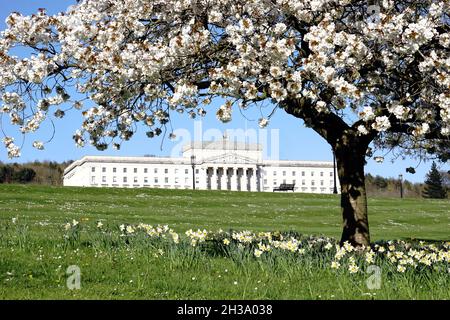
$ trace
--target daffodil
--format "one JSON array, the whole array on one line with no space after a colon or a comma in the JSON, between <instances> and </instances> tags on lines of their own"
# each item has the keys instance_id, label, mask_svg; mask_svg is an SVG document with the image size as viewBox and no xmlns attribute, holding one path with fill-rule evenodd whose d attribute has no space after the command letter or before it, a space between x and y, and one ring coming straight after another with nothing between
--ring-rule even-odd
<instances>
[{"instance_id":1,"label":"daffodil","mask_svg":"<svg viewBox=\"0 0 450 320\"><path fill-rule=\"evenodd\" d=\"M403 273L407 270L406 269L403 265L399 264L397 267L397 271Z\"/></svg>"},{"instance_id":2,"label":"daffodil","mask_svg":"<svg viewBox=\"0 0 450 320\"><path fill-rule=\"evenodd\" d=\"M370 251L365 254L365 259L367 263L372 263L374 262L374 258L375 254L373 251Z\"/></svg>"},{"instance_id":3,"label":"daffodil","mask_svg":"<svg viewBox=\"0 0 450 320\"><path fill-rule=\"evenodd\" d=\"M339 269L341 265L338 261L332 261L331 266L332 269Z\"/></svg>"},{"instance_id":4,"label":"daffodil","mask_svg":"<svg viewBox=\"0 0 450 320\"><path fill-rule=\"evenodd\" d=\"M261 256L263 252L262 250L256 249L255 248L254 254L256 258L257 256L257 258Z\"/></svg>"},{"instance_id":5,"label":"daffodil","mask_svg":"<svg viewBox=\"0 0 450 320\"><path fill-rule=\"evenodd\" d=\"M343 246L346 251L348 252L352 252L354 249L352 245L347 241L345 241Z\"/></svg>"},{"instance_id":6,"label":"daffodil","mask_svg":"<svg viewBox=\"0 0 450 320\"><path fill-rule=\"evenodd\" d=\"M349 266L349 269L348 269L351 274L357 273L359 271L359 267L355 264L351 263Z\"/></svg>"}]
</instances>

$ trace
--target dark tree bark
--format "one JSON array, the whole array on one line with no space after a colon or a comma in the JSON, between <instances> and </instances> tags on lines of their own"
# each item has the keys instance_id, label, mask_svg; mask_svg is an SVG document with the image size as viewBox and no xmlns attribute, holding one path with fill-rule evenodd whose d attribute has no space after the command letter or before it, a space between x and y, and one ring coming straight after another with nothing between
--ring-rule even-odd
<instances>
[{"instance_id":1,"label":"dark tree bark","mask_svg":"<svg viewBox=\"0 0 450 320\"><path fill-rule=\"evenodd\" d=\"M307 99L298 99L286 101L281 105L287 113L304 120L306 125L312 128L328 142L335 152L337 163L338 175L341 186L341 209L343 220L343 231L341 239L341 245L346 241L357 247L370 246L370 241L367 201L364 170L366 153L369 146L375 135L371 134L363 136L358 135L356 129L347 125L340 117L332 113L318 113Z\"/></svg>"},{"instance_id":2,"label":"dark tree bark","mask_svg":"<svg viewBox=\"0 0 450 320\"><path fill-rule=\"evenodd\" d=\"M367 148L363 146L352 143L348 145L338 143L335 148L339 180L341 185L341 209L343 221L343 230L341 240L342 245L346 240L353 245L358 247L370 245L370 237L368 219L367 197L366 193L364 167L365 163L365 153Z\"/></svg>"}]
</instances>

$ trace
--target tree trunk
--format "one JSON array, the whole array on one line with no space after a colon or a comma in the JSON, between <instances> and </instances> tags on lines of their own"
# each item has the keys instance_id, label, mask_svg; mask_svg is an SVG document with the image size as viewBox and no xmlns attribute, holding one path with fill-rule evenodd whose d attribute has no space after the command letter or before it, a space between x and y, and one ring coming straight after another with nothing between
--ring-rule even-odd
<instances>
[{"instance_id":1,"label":"tree trunk","mask_svg":"<svg viewBox=\"0 0 450 320\"><path fill-rule=\"evenodd\" d=\"M341 240L341 244L346 241L357 247L370 246L370 239L368 223L366 190L365 189L364 173L365 157L368 147L378 133L374 129L367 135L360 135L357 131L358 121L351 127L338 115L331 112L317 112L314 102L310 98L303 97L299 99L288 99L281 104L286 112L304 121L306 125L312 128L332 146L335 152L338 168L338 174L341 186L341 204L344 227ZM334 94L334 90L325 91L322 96L323 100L330 104Z\"/></svg>"},{"instance_id":2,"label":"tree trunk","mask_svg":"<svg viewBox=\"0 0 450 320\"><path fill-rule=\"evenodd\" d=\"M366 149L360 145L357 146L353 144L353 146L337 146L335 149L339 179L341 186L341 207L343 219L343 231L341 239L341 244L347 241L354 246L358 247L370 245L370 238L368 220L367 198L366 194L364 170Z\"/></svg>"}]
</instances>

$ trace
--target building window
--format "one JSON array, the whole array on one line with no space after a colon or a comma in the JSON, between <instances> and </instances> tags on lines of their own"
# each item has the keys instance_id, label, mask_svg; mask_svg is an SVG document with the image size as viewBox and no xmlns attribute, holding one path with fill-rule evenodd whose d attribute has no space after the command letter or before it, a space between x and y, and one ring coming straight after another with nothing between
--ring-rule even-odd
<instances>
[{"instance_id":1,"label":"building window","mask_svg":"<svg viewBox=\"0 0 450 320\"><path fill-rule=\"evenodd\" d=\"M127 183L127 177L123 177L123 183Z\"/></svg>"},{"instance_id":2,"label":"building window","mask_svg":"<svg viewBox=\"0 0 450 320\"><path fill-rule=\"evenodd\" d=\"M102 176L102 182L105 183L106 183L106 176Z\"/></svg>"},{"instance_id":3,"label":"building window","mask_svg":"<svg viewBox=\"0 0 450 320\"><path fill-rule=\"evenodd\" d=\"M168 183L169 181L168 177L165 177L165 183Z\"/></svg>"},{"instance_id":4,"label":"building window","mask_svg":"<svg viewBox=\"0 0 450 320\"><path fill-rule=\"evenodd\" d=\"M188 174L189 172L189 170L187 169L185 169L185 174Z\"/></svg>"},{"instance_id":5,"label":"building window","mask_svg":"<svg viewBox=\"0 0 450 320\"><path fill-rule=\"evenodd\" d=\"M175 184L178 184L179 183L179 179L177 176L175 179Z\"/></svg>"},{"instance_id":6,"label":"building window","mask_svg":"<svg viewBox=\"0 0 450 320\"><path fill-rule=\"evenodd\" d=\"M158 179L156 176L154 179L154 183L157 184L158 184Z\"/></svg>"},{"instance_id":7,"label":"building window","mask_svg":"<svg viewBox=\"0 0 450 320\"><path fill-rule=\"evenodd\" d=\"M127 168L125 168L127 167L123 168L123 173L126 173L127 172Z\"/></svg>"},{"instance_id":8,"label":"building window","mask_svg":"<svg viewBox=\"0 0 450 320\"><path fill-rule=\"evenodd\" d=\"M115 176L113 176L113 183L116 183L117 181L117 177Z\"/></svg>"},{"instance_id":9,"label":"building window","mask_svg":"<svg viewBox=\"0 0 450 320\"><path fill-rule=\"evenodd\" d=\"M313 186L315 185L315 181L313 179L311 182L312 187Z\"/></svg>"},{"instance_id":10,"label":"building window","mask_svg":"<svg viewBox=\"0 0 450 320\"><path fill-rule=\"evenodd\" d=\"M264 185L267 185L268 182L267 179L264 179Z\"/></svg>"},{"instance_id":11,"label":"building window","mask_svg":"<svg viewBox=\"0 0 450 320\"><path fill-rule=\"evenodd\" d=\"M174 174L178 174L178 169L174 169Z\"/></svg>"},{"instance_id":12,"label":"building window","mask_svg":"<svg viewBox=\"0 0 450 320\"><path fill-rule=\"evenodd\" d=\"M148 168L144 168L144 173L148 173Z\"/></svg>"},{"instance_id":13,"label":"building window","mask_svg":"<svg viewBox=\"0 0 450 320\"><path fill-rule=\"evenodd\" d=\"M333 172L330 172L330 177L333 177Z\"/></svg>"},{"instance_id":14,"label":"building window","mask_svg":"<svg viewBox=\"0 0 450 320\"><path fill-rule=\"evenodd\" d=\"M283 179L283 184L286 184L286 179Z\"/></svg>"},{"instance_id":15,"label":"building window","mask_svg":"<svg viewBox=\"0 0 450 320\"><path fill-rule=\"evenodd\" d=\"M283 176L286 176L286 171L283 171Z\"/></svg>"},{"instance_id":16,"label":"building window","mask_svg":"<svg viewBox=\"0 0 450 320\"><path fill-rule=\"evenodd\" d=\"M137 173L138 169L136 168L134 168L134 173Z\"/></svg>"},{"instance_id":17,"label":"building window","mask_svg":"<svg viewBox=\"0 0 450 320\"><path fill-rule=\"evenodd\" d=\"M275 171L273 171L273 176L276 176L277 174L277 172Z\"/></svg>"},{"instance_id":18,"label":"building window","mask_svg":"<svg viewBox=\"0 0 450 320\"><path fill-rule=\"evenodd\" d=\"M95 176L92 176L91 179L91 183L94 184L95 184Z\"/></svg>"},{"instance_id":19,"label":"building window","mask_svg":"<svg viewBox=\"0 0 450 320\"><path fill-rule=\"evenodd\" d=\"M305 186L306 185L306 181L304 180L302 180L302 186Z\"/></svg>"},{"instance_id":20,"label":"building window","mask_svg":"<svg viewBox=\"0 0 450 320\"><path fill-rule=\"evenodd\" d=\"M320 176L323 177L324 173L322 172L320 172Z\"/></svg>"},{"instance_id":21,"label":"building window","mask_svg":"<svg viewBox=\"0 0 450 320\"><path fill-rule=\"evenodd\" d=\"M167 167L164 171L165 174L168 174L168 170Z\"/></svg>"},{"instance_id":22,"label":"building window","mask_svg":"<svg viewBox=\"0 0 450 320\"><path fill-rule=\"evenodd\" d=\"M114 166L113 171L113 173L116 173L117 170Z\"/></svg>"},{"instance_id":23,"label":"building window","mask_svg":"<svg viewBox=\"0 0 450 320\"><path fill-rule=\"evenodd\" d=\"M134 177L134 183L138 183L138 177Z\"/></svg>"},{"instance_id":24,"label":"building window","mask_svg":"<svg viewBox=\"0 0 450 320\"><path fill-rule=\"evenodd\" d=\"M303 175L301 176L305 176L305 172L303 170L301 174Z\"/></svg>"},{"instance_id":25,"label":"building window","mask_svg":"<svg viewBox=\"0 0 450 320\"><path fill-rule=\"evenodd\" d=\"M324 181L322 179L320 182L321 187L322 186L324 186Z\"/></svg>"},{"instance_id":26,"label":"building window","mask_svg":"<svg viewBox=\"0 0 450 320\"><path fill-rule=\"evenodd\" d=\"M273 182L274 187L275 186L277 186L277 181L275 179Z\"/></svg>"},{"instance_id":27,"label":"building window","mask_svg":"<svg viewBox=\"0 0 450 320\"><path fill-rule=\"evenodd\" d=\"M144 183L148 183L148 177L144 177Z\"/></svg>"},{"instance_id":28,"label":"building window","mask_svg":"<svg viewBox=\"0 0 450 320\"><path fill-rule=\"evenodd\" d=\"M295 176L296 174L296 172L294 171L292 171L292 176Z\"/></svg>"},{"instance_id":29,"label":"building window","mask_svg":"<svg viewBox=\"0 0 450 320\"><path fill-rule=\"evenodd\" d=\"M103 173L107 172L106 171L106 167L103 167L102 170Z\"/></svg>"},{"instance_id":30,"label":"building window","mask_svg":"<svg viewBox=\"0 0 450 320\"><path fill-rule=\"evenodd\" d=\"M334 185L334 181L332 180L330 180L330 185Z\"/></svg>"},{"instance_id":31,"label":"building window","mask_svg":"<svg viewBox=\"0 0 450 320\"><path fill-rule=\"evenodd\" d=\"M296 180L292 180L292 184L296 185L294 184L296 184Z\"/></svg>"},{"instance_id":32,"label":"building window","mask_svg":"<svg viewBox=\"0 0 450 320\"><path fill-rule=\"evenodd\" d=\"M199 169L196 169L196 174L199 174Z\"/></svg>"},{"instance_id":33,"label":"building window","mask_svg":"<svg viewBox=\"0 0 450 320\"><path fill-rule=\"evenodd\" d=\"M313 178L314 175L314 171L311 171L311 175Z\"/></svg>"},{"instance_id":34,"label":"building window","mask_svg":"<svg viewBox=\"0 0 450 320\"><path fill-rule=\"evenodd\" d=\"M189 182L189 178L185 178L185 184L188 184Z\"/></svg>"},{"instance_id":35,"label":"building window","mask_svg":"<svg viewBox=\"0 0 450 320\"><path fill-rule=\"evenodd\" d=\"M91 172L95 173L93 172L95 172L95 167L91 167Z\"/></svg>"},{"instance_id":36,"label":"building window","mask_svg":"<svg viewBox=\"0 0 450 320\"><path fill-rule=\"evenodd\" d=\"M154 173L158 173L158 169L156 167L154 170Z\"/></svg>"}]
</instances>

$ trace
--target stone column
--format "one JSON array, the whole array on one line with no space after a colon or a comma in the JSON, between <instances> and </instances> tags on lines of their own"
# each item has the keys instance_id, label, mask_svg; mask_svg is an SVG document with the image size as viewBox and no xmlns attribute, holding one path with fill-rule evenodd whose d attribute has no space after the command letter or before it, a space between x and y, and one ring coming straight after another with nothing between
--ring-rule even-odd
<instances>
[{"instance_id":1,"label":"stone column","mask_svg":"<svg viewBox=\"0 0 450 320\"><path fill-rule=\"evenodd\" d=\"M227 179L228 181L227 173L227 169L226 167L222 167L221 170L221 190L227 190Z\"/></svg>"},{"instance_id":2,"label":"stone column","mask_svg":"<svg viewBox=\"0 0 450 320\"><path fill-rule=\"evenodd\" d=\"M211 190L216 190L218 189L217 178L217 169L216 167L212 167L211 170Z\"/></svg>"},{"instance_id":3,"label":"stone column","mask_svg":"<svg viewBox=\"0 0 450 320\"><path fill-rule=\"evenodd\" d=\"M225 184L223 190L232 190L229 188L230 178L230 171L228 167L224 167L224 176Z\"/></svg>"},{"instance_id":4,"label":"stone column","mask_svg":"<svg viewBox=\"0 0 450 320\"><path fill-rule=\"evenodd\" d=\"M199 169L199 173L197 174L196 175L197 180L199 181L198 185L198 189L202 190L206 190L207 188L207 168L204 168L199 166L198 169Z\"/></svg>"},{"instance_id":5,"label":"stone column","mask_svg":"<svg viewBox=\"0 0 450 320\"><path fill-rule=\"evenodd\" d=\"M250 176L249 168L243 168L243 179L241 181L241 189L245 191L250 191L250 186L249 182Z\"/></svg>"},{"instance_id":6,"label":"stone column","mask_svg":"<svg viewBox=\"0 0 450 320\"><path fill-rule=\"evenodd\" d=\"M257 183L256 168L251 168L250 183L250 191L254 192L258 191L257 188Z\"/></svg>"},{"instance_id":7,"label":"stone column","mask_svg":"<svg viewBox=\"0 0 450 320\"><path fill-rule=\"evenodd\" d=\"M236 191L238 190L238 184L239 180L238 175L238 168L234 168L233 166L232 170L232 174L230 178L231 180L231 190Z\"/></svg>"}]
</instances>

